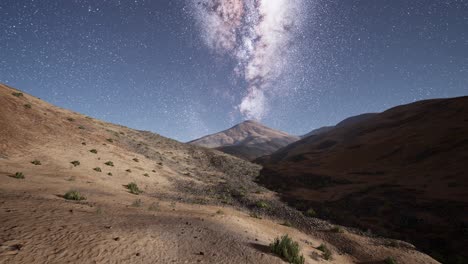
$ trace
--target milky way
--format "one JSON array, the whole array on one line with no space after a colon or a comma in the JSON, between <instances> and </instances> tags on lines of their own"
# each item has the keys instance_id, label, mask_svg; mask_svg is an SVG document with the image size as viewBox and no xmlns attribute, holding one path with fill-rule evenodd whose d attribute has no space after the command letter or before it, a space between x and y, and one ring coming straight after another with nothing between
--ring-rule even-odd
<instances>
[{"instance_id":1,"label":"milky way","mask_svg":"<svg viewBox=\"0 0 468 264\"><path fill-rule=\"evenodd\" d=\"M263 119L268 109L268 97L275 95L271 87L273 82L283 73L289 62L288 51L294 44L294 36L300 29L303 15L300 11L303 5L303 1L277 0L273 1L249 0L206 0L193 2L195 17L200 26L202 36L206 45L220 55L227 55L236 60L237 64L233 71L238 78L243 78L247 84L246 93L237 108L247 119Z\"/></svg>"}]
</instances>

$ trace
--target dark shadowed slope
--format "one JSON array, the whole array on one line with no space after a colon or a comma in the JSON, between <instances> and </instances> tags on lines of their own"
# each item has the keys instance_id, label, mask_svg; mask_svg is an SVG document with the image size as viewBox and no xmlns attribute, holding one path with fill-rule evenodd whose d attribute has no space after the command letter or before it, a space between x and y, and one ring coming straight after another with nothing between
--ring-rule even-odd
<instances>
[{"instance_id":1,"label":"dark shadowed slope","mask_svg":"<svg viewBox=\"0 0 468 264\"><path fill-rule=\"evenodd\" d=\"M350 125L356 123L361 122L376 115L376 113L366 113L359 115L350 117L338 123L337 125L333 126L326 126L316 129L315 129L308 133L302 136L301 137L301 138L305 138L314 135L319 135L338 127Z\"/></svg>"},{"instance_id":2,"label":"dark shadowed slope","mask_svg":"<svg viewBox=\"0 0 468 264\"><path fill-rule=\"evenodd\" d=\"M284 132L272 129L254 121L249 120L241 123L231 128L221 132L206 136L196 140L189 142L191 144L211 148L215 148L226 153L245 159L251 160L261 156L268 155L283 147L288 145L298 140L299 137L290 135Z\"/></svg>"},{"instance_id":3,"label":"dark shadowed slope","mask_svg":"<svg viewBox=\"0 0 468 264\"><path fill-rule=\"evenodd\" d=\"M359 226L383 234L408 240L447 263L456 263L467 260L468 230L468 97L429 100L396 107L358 122L353 122L339 126L327 132L302 139L271 155L258 160L264 167L259 180L264 184L280 191L285 199L301 209L313 208L321 217L333 219L343 224Z\"/></svg>"}]
</instances>

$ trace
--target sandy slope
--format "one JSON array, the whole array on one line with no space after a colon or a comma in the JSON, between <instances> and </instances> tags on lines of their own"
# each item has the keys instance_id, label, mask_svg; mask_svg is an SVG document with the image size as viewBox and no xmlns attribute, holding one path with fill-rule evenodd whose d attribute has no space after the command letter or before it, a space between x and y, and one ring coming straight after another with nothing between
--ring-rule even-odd
<instances>
[{"instance_id":1,"label":"sandy slope","mask_svg":"<svg viewBox=\"0 0 468 264\"><path fill-rule=\"evenodd\" d=\"M279 202L275 194L256 185L253 180L259 170L258 166L216 151L180 143L154 134L106 123L55 107L27 94L17 97L11 94L16 91L0 84L0 196L0 263L282 263L281 259L269 253L267 245L280 235L289 234L300 244L307 263L378 263L388 256L393 256L401 263L437 263L405 243L364 236L357 231L347 230L343 233L333 233L329 231L330 224L313 218L308 218ZM78 202L65 200L62 195L72 188L79 191L88 199ZM325 261L316 247L324 242L333 251L333 260ZM135 181L144 192L139 195L130 194L124 185ZM260 199L272 205L269 209L260 209L253 206ZM16 172L23 172L26 179L16 179L10 176ZM298 229L280 225L287 220L294 224ZM79 160L81 165L75 167L69 162ZM262 220L251 216L252 212L262 216ZM30 164L36 158L42 165ZM96 149L98 154L90 153L90 149ZM115 166L104 165L111 160ZM94 171L99 166L103 172Z\"/></svg>"}]
</instances>

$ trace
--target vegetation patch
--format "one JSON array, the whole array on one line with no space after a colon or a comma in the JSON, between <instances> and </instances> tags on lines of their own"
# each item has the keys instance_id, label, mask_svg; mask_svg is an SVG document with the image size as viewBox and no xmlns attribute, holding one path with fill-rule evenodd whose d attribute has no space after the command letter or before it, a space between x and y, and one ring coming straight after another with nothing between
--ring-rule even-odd
<instances>
[{"instance_id":1,"label":"vegetation patch","mask_svg":"<svg viewBox=\"0 0 468 264\"><path fill-rule=\"evenodd\" d=\"M300 249L299 244L291 239L288 235L285 235L280 238L276 238L275 240L270 246L271 251L281 257L285 260L290 263L297 264L304 264L305 260L303 255L300 255Z\"/></svg>"},{"instance_id":2,"label":"vegetation patch","mask_svg":"<svg viewBox=\"0 0 468 264\"><path fill-rule=\"evenodd\" d=\"M330 231L334 233L344 233L344 232L343 228L336 226L330 229Z\"/></svg>"},{"instance_id":3,"label":"vegetation patch","mask_svg":"<svg viewBox=\"0 0 468 264\"><path fill-rule=\"evenodd\" d=\"M71 190L66 193L65 194L63 197L68 200L73 200L77 201L86 200L86 197L85 197L78 192L79 191L73 190Z\"/></svg>"},{"instance_id":4,"label":"vegetation patch","mask_svg":"<svg viewBox=\"0 0 468 264\"><path fill-rule=\"evenodd\" d=\"M27 109L31 109L32 108L31 104L27 103L28 104L24 104L24 107Z\"/></svg>"},{"instance_id":5,"label":"vegetation patch","mask_svg":"<svg viewBox=\"0 0 468 264\"><path fill-rule=\"evenodd\" d=\"M95 149L90 149L92 150L88 151L94 154L97 154L99 152Z\"/></svg>"},{"instance_id":6,"label":"vegetation patch","mask_svg":"<svg viewBox=\"0 0 468 264\"><path fill-rule=\"evenodd\" d=\"M75 119L70 117L66 119L69 121L72 122L76 121L75 120Z\"/></svg>"},{"instance_id":7,"label":"vegetation patch","mask_svg":"<svg viewBox=\"0 0 468 264\"><path fill-rule=\"evenodd\" d=\"M113 176L114 175L110 172L106 174L109 176Z\"/></svg>"},{"instance_id":8,"label":"vegetation patch","mask_svg":"<svg viewBox=\"0 0 468 264\"><path fill-rule=\"evenodd\" d=\"M131 169L127 169L126 172L131 173L132 172Z\"/></svg>"},{"instance_id":9,"label":"vegetation patch","mask_svg":"<svg viewBox=\"0 0 468 264\"><path fill-rule=\"evenodd\" d=\"M149 174L148 173L144 173L143 176L148 177L149 177Z\"/></svg>"},{"instance_id":10,"label":"vegetation patch","mask_svg":"<svg viewBox=\"0 0 468 264\"><path fill-rule=\"evenodd\" d=\"M159 211L160 209L159 203L152 203L148 208L149 211Z\"/></svg>"},{"instance_id":11,"label":"vegetation patch","mask_svg":"<svg viewBox=\"0 0 468 264\"><path fill-rule=\"evenodd\" d=\"M129 190L129 192L133 194L138 195L143 192L139 189L139 188L136 183L132 182L124 186Z\"/></svg>"},{"instance_id":12,"label":"vegetation patch","mask_svg":"<svg viewBox=\"0 0 468 264\"><path fill-rule=\"evenodd\" d=\"M78 129L84 130L86 128L83 126L78 126Z\"/></svg>"},{"instance_id":13,"label":"vegetation patch","mask_svg":"<svg viewBox=\"0 0 468 264\"><path fill-rule=\"evenodd\" d=\"M23 93L19 92L13 92L12 95L16 97L22 97L25 95Z\"/></svg>"},{"instance_id":14,"label":"vegetation patch","mask_svg":"<svg viewBox=\"0 0 468 264\"><path fill-rule=\"evenodd\" d=\"M330 250L326 245L322 244L321 244L317 249L323 252L322 257L326 260L331 260L332 258L332 254Z\"/></svg>"},{"instance_id":15,"label":"vegetation patch","mask_svg":"<svg viewBox=\"0 0 468 264\"><path fill-rule=\"evenodd\" d=\"M113 143L113 139L111 138L106 139L108 142Z\"/></svg>"},{"instance_id":16,"label":"vegetation patch","mask_svg":"<svg viewBox=\"0 0 468 264\"><path fill-rule=\"evenodd\" d=\"M264 209L269 208L268 202L267 204L265 201L259 201L255 203L256 207Z\"/></svg>"},{"instance_id":17,"label":"vegetation patch","mask_svg":"<svg viewBox=\"0 0 468 264\"><path fill-rule=\"evenodd\" d=\"M101 168L99 167L95 167L97 168L92 169L98 172L102 172Z\"/></svg>"},{"instance_id":18,"label":"vegetation patch","mask_svg":"<svg viewBox=\"0 0 468 264\"><path fill-rule=\"evenodd\" d=\"M21 172L16 172L15 174L11 175L12 178L19 179L24 179L25 177L23 173Z\"/></svg>"},{"instance_id":19,"label":"vegetation patch","mask_svg":"<svg viewBox=\"0 0 468 264\"><path fill-rule=\"evenodd\" d=\"M385 264L397 264L397 261L392 257L387 257L384 261Z\"/></svg>"},{"instance_id":20,"label":"vegetation patch","mask_svg":"<svg viewBox=\"0 0 468 264\"><path fill-rule=\"evenodd\" d=\"M41 162L40 161L36 159L37 160L33 160L31 163L35 165L41 165Z\"/></svg>"},{"instance_id":21,"label":"vegetation patch","mask_svg":"<svg viewBox=\"0 0 468 264\"><path fill-rule=\"evenodd\" d=\"M104 163L104 164L108 166L112 166L113 168L114 165L112 161L108 161Z\"/></svg>"},{"instance_id":22,"label":"vegetation patch","mask_svg":"<svg viewBox=\"0 0 468 264\"><path fill-rule=\"evenodd\" d=\"M141 207L142 203L141 199L136 199L132 204L133 207Z\"/></svg>"},{"instance_id":23,"label":"vegetation patch","mask_svg":"<svg viewBox=\"0 0 468 264\"><path fill-rule=\"evenodd\" d=\"M73 166L74 164L74 168L75 167L80 165L80 161L75 160L75 161L70 162Z\"/></svg>"},{"instance_id":24,"label":"vegetation patch","mask_svg":"<svg viewBox=\"0 0 468 264\"><path fill-rule=\"evenodd\" d=\"M304 214L309 217L316 217L317 215L316 211L313 209L311 208L307 210Z\"/></svg>"},{"instance_id":25,"label":"vegetation patch","mask_svg":"<svg viewBox=\"0 0 468 264\"><path fill-rule=\"evenodd\" d=\"M134 158L133 161L138 162L139 162L139 159L138 158Z\"/></svg>"}]
</instances>

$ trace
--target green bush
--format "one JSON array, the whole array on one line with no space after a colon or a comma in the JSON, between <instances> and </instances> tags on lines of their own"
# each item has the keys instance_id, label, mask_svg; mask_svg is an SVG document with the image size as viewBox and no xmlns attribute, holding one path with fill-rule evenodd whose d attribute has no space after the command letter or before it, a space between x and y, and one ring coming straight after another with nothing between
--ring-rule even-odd
<instances>
[{"instance_id":1,"label":"green bush","mask_svg":"<svg viewBox=\"0 0 468 264\"><path fill-rule=\"evenodd\" d=\"M265 209L269 207L268 203L267 203L264 201L258 201L257 203L256 201L256 205L258 208L262 208Z\"/></svg>"},{"instance_id":2,"label":"green bush","mask_svg":"<svg viewBox=\"0 0 468 264\"><path fill-rule=\"evenodd\" d=\"M112 166L113 168L114 165L112 161L108 161L104 163L104 164L108 166Z\"/></svg>"},{"instance_id":3,"label":"green bush","mask_svg":"<svg viewBox=\"0 0 468 264\"><path fill-rule=\"evenodd\" d=\"M385 264L397 264L397 261L392 257L387 257L384 261Z\"/></svg>"},{"instance_id":4,"label":"green bush","mask_svg":"<svg viewBox=\"0 0 468 264\"><path fill-rule=\"evenodd\" d=\"M311 209L308 209L305 213L306 216L311 217L316 217L317 215L316 211L314 209L310 208Z\"/></svg>"},{"instance_id":5,"label":"green bush","mask_svg":"<svg viewBox=\"0 0 468 264\"><path fill-rule=\"evenodd\" d=\"M98 172L102 172L101 168L97 167L92 170L94 170Z\"/></svg>"},{"instance_id":6,"label":"green bush","mask_svg":"<svg viewBox=\"0 0 468 264\"><path fill-rule=\"evenodd\" d=\"M94 154L97 154L99 152L95 149L91 149L90 152Z\"/></svg>"},{"instance_id":7,"label":"green bush","mask_svg":"<svg viewBox=\"0 0 468 264\"><path fill-rule=\"evenodd\" d=\"M24 179L25 177L23 173L21 172L17 172L13 175L10 176L17 179Z\"/></svg>"},{"instance_id":8,"label":"green bush","mask_svg":"<svg viewBox=\"0 0 468 264\"><path fill-rule=\"evenodd\" d=\"M285 235L280 238L276 238L274 242L270 245L272 252L283 258L285 260L290 263L297 264L304 264L305 260L303 256L304 255L300 255L300 249L299 244L291 239L288 235Z\"/></svg>"},{"instance_id":9,"label":"green bush","mask_svg":"<svg viewBox=\"0 0 468 264\"><path fill-rule=\"evenodd\" d=\"M138 188L138 187L136 183L132 182L130 183L125 186L129 191L131 193L137 195L143 192Z\"/></svg>"},{"instance_id":10,"label":"green bush","mask_svg":"<svg viewBox=\"0 0 468 264\"><path fill-rule=\"evenodd\" d=\"M78 201L82 200L86 200L86 198L79 193L79 192L75 190L71 190L66 193L65 192L64 198L68 200L74 200Z\"/></svg>"},{"instance_id":11,"label":"green bush","mask_svg":"<svg viewBox=\"0 0 468 264\"><path fill-rule=\"evenodd\" d=\"M79 166L80 165L80 161L74 160L76 161L69 162L75 166L73 167Z\"/></svg>"},{"instance_id":12,"label":"green bush","mask_svg":"<svg viewBox=\"0 0 468 264\"><path fill-rule=\"evenodd\" d=\"M41 162L40 161L36 159L37 160L33 160L31 163L35 165L41 165Z\"/></svg>"},{"instance_id":13,"label":"green bush","mask_svg":"<svg viewBox=\"0 0 468 264\"><path fill-rule=\"evenodd\" d=\"M332 254L331 252L326 245L322 244L317 248L317 249L323 252L322 257L326 260L331 260L332 258Z\"/></svg>"},{"instance_id":14,"label":"green bush","mask_svg":"<svg viewBox=\"0 0 468 264\"><path fill-rule=\"evenodd\" d=\"M23 93L19 92L13 92L12 95L16 97L22 97L23 95Z\"/></svg>"}]
</instances>

